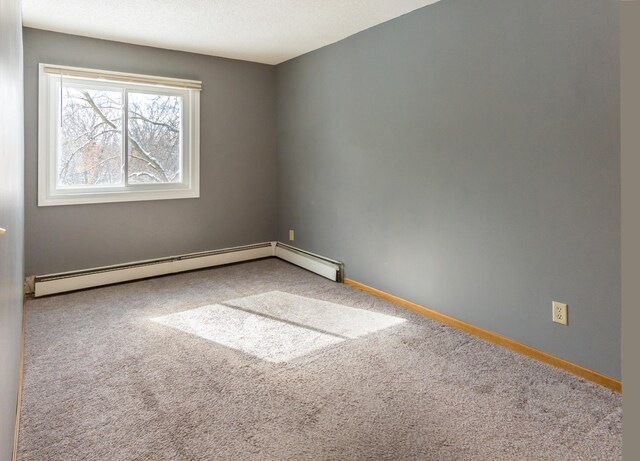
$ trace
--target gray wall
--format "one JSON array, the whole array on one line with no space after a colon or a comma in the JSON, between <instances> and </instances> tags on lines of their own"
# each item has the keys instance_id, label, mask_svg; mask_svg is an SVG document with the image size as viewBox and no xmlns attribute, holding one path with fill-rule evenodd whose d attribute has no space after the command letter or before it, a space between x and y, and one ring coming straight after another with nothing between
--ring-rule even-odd
<instances>
[{"instance_id":1,"label":"gray wall","mask_svg":"<svg viewBox=\"0 0 640 461\"><path fill-rule=\"evenodd\" d=\"M640 273L640 208L637 201L640 196L640 183L638 179L640 172L640 113L640 56L637 49L640 39L640 2L620 1L621 110L621 132L622 236L621 240L622 254L622 371L624 383L623 409L624 413L623 436L623 459L629 461L635 461L640 450L640 440L637 429L640 424L640 362L637 358L640 347L640 337L636 329L640 322L640 285L637 278Z\"/></svg>"},{"instance_id":2,"label":"gray wall","mask_svg":"<svg viewBox=\"0 0 640 461\"><path fill-rule=\"evenodd\" d=\"M34 275L99 266L273 240L276 234L275 141L275 70L272 66L86 38L24 28L26 216L26 274ZM189 199L47 207L37 207L37 91L39 62L202 80L201 107L201 198Z\"/></svg>"},{"instance_id":3,"label":"gray wall","mask_svg":"<svg viewBox=\"0 0 640 461\"><path fill-rule=\"evenodd\" d=\"M15 427L20 365L23 297L22 293L23 267L23 176L23 113L22 92L23 86L21 18L19 0L0 0L0 99L2 106L0 113L0 227L7 229L6 234L0 236L0 461L11 461Z\"/></svg>"},{"instance_id":4,"label":"gray wall","mask_svg":"<svg viewBox=\"0 0 640 461\"><path fill-rule=\"evenodd\" d=\"M618 4L612 0L445 0L277 66L279 240L287 242L289 228L296 230L296 246L345 261L346 276L610 375L620 378L620 193ZM551 323L551 300L569 303L569 327Z\"/></svg>"}]
</instances>

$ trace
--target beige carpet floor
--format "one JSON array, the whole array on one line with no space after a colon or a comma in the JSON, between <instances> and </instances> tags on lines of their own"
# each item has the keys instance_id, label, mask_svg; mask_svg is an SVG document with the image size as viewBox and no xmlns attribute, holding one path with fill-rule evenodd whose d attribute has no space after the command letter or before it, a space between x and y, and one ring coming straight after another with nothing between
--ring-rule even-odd
<instances>
[{"instance_id":1,"label":"beige carpet floor","mask_svg":"<svg viewBox=\"0 0 640 461\"><path fill-rule=\"evenodd\" d=\"M476 338L349 287L328 281L280 260L265 260L129 283L29 301L26 307L24 388L18 459L22 461L138 460L620 460L622 448L622 399L619 394L554 368Z\"/></svg>"}]
</instances>

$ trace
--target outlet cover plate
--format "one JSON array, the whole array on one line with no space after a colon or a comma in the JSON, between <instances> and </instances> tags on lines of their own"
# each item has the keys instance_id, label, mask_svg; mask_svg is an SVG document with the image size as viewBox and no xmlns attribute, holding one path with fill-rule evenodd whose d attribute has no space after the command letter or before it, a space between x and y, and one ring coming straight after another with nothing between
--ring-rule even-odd
<instances>
[{"instance_id":1,"label":"outlet cover plate","mask_svg":"<svg viewBox=\"0 0 640 461\"><path fill-rule=\"evenodd\" d=\"M554 301L552 303L552 321L564 325L568 325L568 308L567 304L562 303Z\"/></svg>"}]
</instances>

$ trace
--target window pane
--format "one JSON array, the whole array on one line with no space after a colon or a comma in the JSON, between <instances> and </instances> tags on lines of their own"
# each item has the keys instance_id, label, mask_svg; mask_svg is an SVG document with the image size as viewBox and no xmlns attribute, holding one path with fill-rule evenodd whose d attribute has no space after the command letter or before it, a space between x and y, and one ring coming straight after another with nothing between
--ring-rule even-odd
<instances>
[{"instance_id":1,"label":"window pane","mask_svg":"<svg viewBox=\"0 0 640 461\"><path fill-rule=\"evenodd\" d=\"M128 97L128 134L129 138L128 177L129 182L133 184L148 183L172 183L181 181L181 148L180 135L181 129L182 97L173 95L163 95L129 92Z\"/></svg>"},{"instance_id":2,"label":"window pane","mask_svg":"<svg viewBox=\"0 0 640 461\"><path fill-rule=\"evenodd\" d=\"M123 165L121 128L122 108L122 92L79 88L63 85L61 97L62 121L58 124L59 140L57 160L57 187L67 187L93 185L111 185L123 183Z\"/></svg>"}]
</instances>

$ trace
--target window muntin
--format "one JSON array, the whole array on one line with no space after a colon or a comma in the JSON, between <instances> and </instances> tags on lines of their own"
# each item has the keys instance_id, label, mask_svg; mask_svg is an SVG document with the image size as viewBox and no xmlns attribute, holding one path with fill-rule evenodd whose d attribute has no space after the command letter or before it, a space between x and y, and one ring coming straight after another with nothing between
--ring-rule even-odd
<instances>
[{"instance_id":1,"label":"window muntin","mask_svg":"<svg viewBox=\"0 0 640 461\"><path fill-rule=\"evenodd\" d=\"M195 89L129 82L81 76L47 73L41 63L40 87L39 205L62 205L66 204L199 197L198 169L199 159L199 91Z\"/></svg>"}]
</instances>

